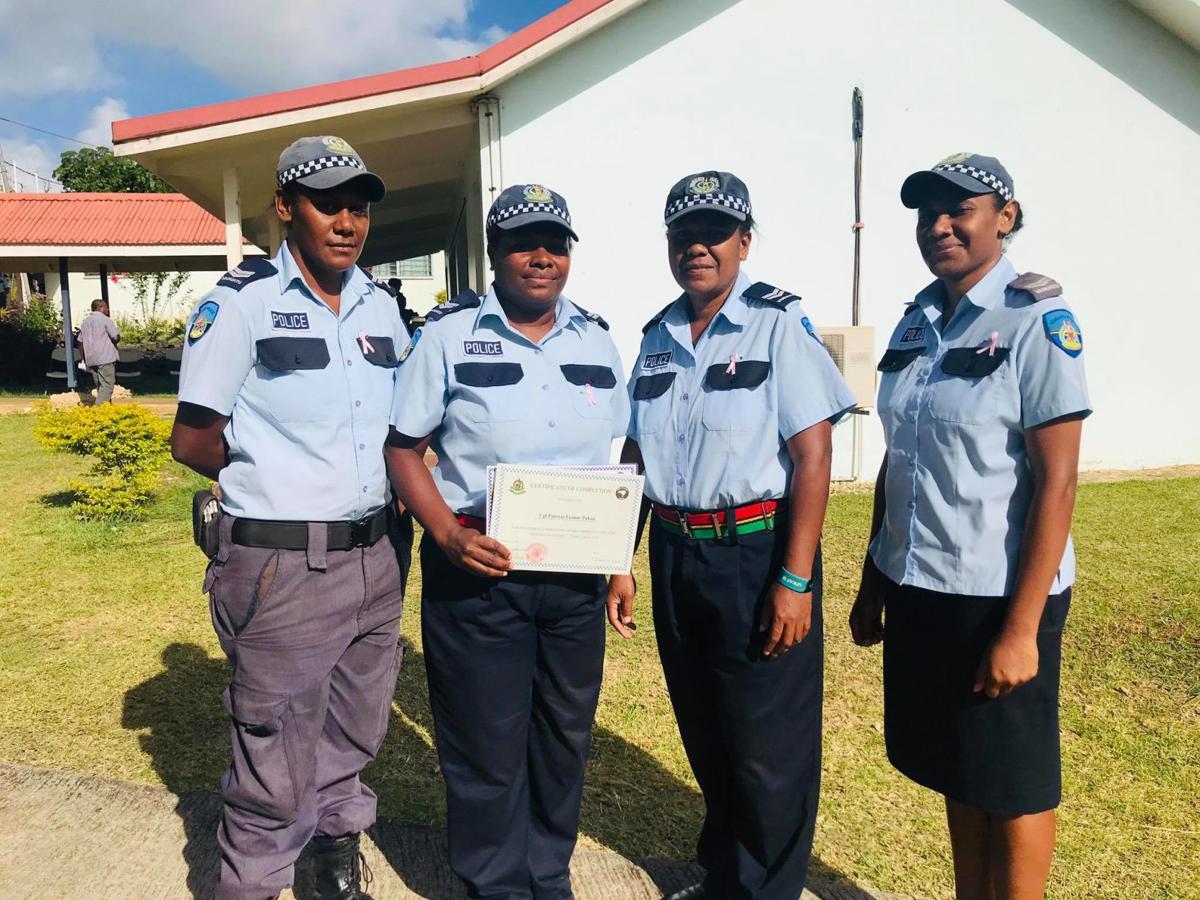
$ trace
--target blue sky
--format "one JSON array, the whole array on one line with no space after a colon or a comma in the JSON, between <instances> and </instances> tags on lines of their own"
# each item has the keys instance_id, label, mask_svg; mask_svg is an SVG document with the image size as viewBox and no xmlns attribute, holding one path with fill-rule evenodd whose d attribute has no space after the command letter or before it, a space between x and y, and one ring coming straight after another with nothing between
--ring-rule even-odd
<instances>
[{"instance_id":1,"label":"blue sky","mask_svg":"<svg viewBox=\"0 0 1200 900\"><path fill-rule=\"evenodd\" d=\"M5 28L0 40L0 117L94 144L108 144L111 120L190 107L272 91L371 74L473 54L560 6L566 0L360 0L350 5L330 4L325 0L202 0L182 5L142 0L50 0L24 4L0 0ZM21 168L49 177L62 151L81 145L0 120L0 149ZM34 178L18 172L19 186L34 190Z\"/></svg>"}]
</instances>

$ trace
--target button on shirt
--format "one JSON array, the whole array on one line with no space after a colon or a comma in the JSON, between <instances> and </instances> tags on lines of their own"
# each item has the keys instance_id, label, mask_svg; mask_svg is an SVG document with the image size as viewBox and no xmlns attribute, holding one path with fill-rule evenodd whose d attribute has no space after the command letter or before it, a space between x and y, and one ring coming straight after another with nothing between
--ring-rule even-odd
<instances>
[{"instance_id":1,"label":"button on shirt","mask_svg":"<svg viewBox=\"0 0 1200 900\"><path fill-rule=\"evenodd\" d=\"M393 300L356 266L344 276L339 315L311 292L285 243L271 262L276 271L238 267L201 300L191 317L181 370L179 399L231 417L225 430L230 462L220 473L223 510L239 517L295 521L333 521L359 518L387 503L388 489L383 455L398 357L409 338Z\"/></svg>"},{"instance_id":2,"label":"button on shirt","mask_svg":"<svg viewBox=\"0 0 1200 900\"><path fill-rule=\"evenodd\" d=\"M1080 342L1073 355L1050 338L1051 324L1071 313L1060 296L1038 301L1027 292L1007 287L1019 274L1006 256L997 264L958 304L948 324L940 320L945 291L937 281L919 293L892 335L888 348L898 370L882 373L877 403L887 445L886 515L870 551L876 566L894 582L943 592L982 596L1009 596L1015 589L1019 553L1033 489L1033 479L1026 448L1025 430L1065 415L1090 413ZM1050 593L1058 593L1073 583L1076 563L1070 539ZM942 366L955 370L970 366L972 374L950 374Z\"/></svg>"},{"instance_id":3,"label":"button on shirt","mask_svg":"<svg viewBox=\"0 0 1200 900\"><path fill-rule=\"evenodd\" d=\"M633 410L630 435L640 446L646 477L646 495L656 502L679 508L708 511L786 495L793 466L784 442L822 420L838 421L856 402L831 357L795 299L785 305L746 297L751 281L742 271L728 298L694 346L691 340L688 296L682 295L644 335L629 385Z\"/></svg>"},{"instance_id":4,"label":"button on shirt","mask_svg":"<svg viewBox=\"0 0 1200 900\"><path fill-rule=\"evenodd\" d=\"M392 425L402 434L416 439L432 434L431 446L439 458L432 478L451 511L482 517L485 513L486 467L503 463L546 465L608 465L614 438L625 436L629 417L628 400L620 380L623 371L618 352L608 332L565 297L559 299L554 327L536 344L511 327L493 288L478 306L449 312L422 327L398 373Z\"/></svg>"},{"instance_id":5,"label":"button on shirt","mask_svg":"<svg viewBox=\"0 0 1200 900\"><path fill-rule=\"evenodd\" d=\"M118 332L111 318L98 311L92 311L84 320L80 326L79 339L86 364L90 369L119 361L119 354L114 343L118 338Z\"/></svg>"}]
</instances>

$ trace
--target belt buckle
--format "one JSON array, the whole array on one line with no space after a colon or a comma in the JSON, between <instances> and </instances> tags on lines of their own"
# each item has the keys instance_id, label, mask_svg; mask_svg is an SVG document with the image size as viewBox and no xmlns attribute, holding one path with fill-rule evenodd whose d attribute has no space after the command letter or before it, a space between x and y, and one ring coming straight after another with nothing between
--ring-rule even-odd
<instances>
[{"instance_id":1,"label":"belt buckle","mask_svg":"<svg viewBox=\"0 0 1200 900\"><path fill-rule=\"evenodd\" d=\"M690 539L694 537L691 528L687 512L682 510L675 510L679 526L684 536Z\"/></svg>"},{"instance_id":2,"label":"belt buckle","mask_svg":"<svg viewBox=\"0 0 1200 900\"><path fill-rule=\"evenodd\" d=\"M369 546L370 542L371 517L367 517L350 522L350 542L353 547L359 548Z\"/></svg>"},{"instance_id":3,"label":"belt buckle","mask_svg":"<svg viewBox=\"0 0 1200 900\"><path fill-rule=\"evenodd\" d=\"M775 509L768 513L766 509L766 500L760 500L760 507L763 519L767 531L774 531L774 525Z\"/></svg>"}]
</instances>

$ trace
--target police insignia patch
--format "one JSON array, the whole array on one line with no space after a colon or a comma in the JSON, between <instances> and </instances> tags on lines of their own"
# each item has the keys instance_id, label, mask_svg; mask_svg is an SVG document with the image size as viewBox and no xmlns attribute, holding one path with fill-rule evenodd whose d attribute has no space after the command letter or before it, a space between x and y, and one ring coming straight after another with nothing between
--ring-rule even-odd
<instances>
[{"instance_id":1,"label":"police insignia patch","mask_svg":"<svg viewBox=\"0 0 1200 900\"><path fill-rule=\"evenodd\" d=\"M208 332L216 318L219 311L219 304L210 300L201 304L196 313L188 332L188 345L194 344Z\"/></svg>"},{"instance_id":2,"label":"police insignia patch","mask_svg":"<svg viewBox=\"0 0 1200 900\"><path fill-rule=\"evenodd\" d=\"M925 326L914 326L906 328L901 337L900 343L910 343L924 340L925 336Z\"/></svg>"},{"instance_id":3,"label":"police insignia patch","mask_svg":"<svg viewBox=\"0 0 1200 900\"><path fill-rule=\"evenodd\" d=\"M688 192L694 195L712 194L720 190L721 186L720 181L716 176L708 176L702 175L694 178L690 181L687 188Z\"/></svg>"},{"instance_id":4,"label":"police insignia patch","mask_svg":"<svg viewBox=\"0 0 1200 900\"><path fill-rule=\"evenodd\" d=\"M971 154L965 152L953 154L935 164L935 168L938 167L958 164L964 162Z\"/></svg>"},{"instance_id":5,"label":"police insignia patch","mask_svg":"<svg viewBox=\"0 0 1200 900\"><path fill-rule=\"evenodd\" d=\"M523 192L523 196L526 201L540 203L549 203L553 202L553 198L549 191L543 186L538 184L531 184L526 187Z\"/></svg>"},{"instance_id":6,"label":"police insignia patch","mask_svg":"<svg viewBox=\"0 0 1200 900\"><path fill-rule=\"evenodd\" d=\"M815 330L815 329L808 317L804 316L801 320L801 323L810 337L814 338L819 343L823 344L822 340Z\"/></svg>"},{"instance_id":7,"label":"police insignia patch","mask_svg":"<svg viewBox=\"0 0 1200 900\"><path fill-rule=\"evenodd\" d=\"M1046 335L1052 343L1072 358L1079 356L1083 349L1082 334L1070 311L1065 309L1058 309L1045 313L1042 318Z\"/></svg>"},{"instance_id":8,"label":"police insignia patch","mask_svg":"<svg viewBox=\"0 0 1200 900\"><path fill-rule=\"evenodd\" d=\"M402 364L406 360L418 343L422 333L422 331L419 327L413 334L410 340L399 355L398 360L398 364Z\"/></svg>"},{"instance_id":9,"label":"police insignia patch","mask_svg":"<svg viewBox=\"0 0 1200 900\"><path fill-rule=\"evenodd\" d=\"M339 137L333 136L328 136L323 139L324 146L333 153L348 154L354 152L350 145L344 140Z\"/></svg>"}]
</instances>

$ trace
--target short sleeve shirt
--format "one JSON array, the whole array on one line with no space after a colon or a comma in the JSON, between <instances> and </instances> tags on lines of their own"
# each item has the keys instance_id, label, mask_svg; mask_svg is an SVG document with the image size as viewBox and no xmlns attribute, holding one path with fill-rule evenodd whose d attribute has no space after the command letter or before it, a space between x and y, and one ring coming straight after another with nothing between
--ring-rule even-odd
<instances>
[{"instance_id":1,"label":"short sleeve shirt","mask_svg":"<svg viewBox=\"0 0 1200 900\"><path fill-rule=\"evenodd\" d=\"M1010 285L1019 275L1007 256L1003 258L958 304L948 324L940 321L944 292L939 281L919 293L893 333L881 367L878 407L887 447L886 515L870 550L874 563L893 582L942 592L978 596L1009 596L1015 588L1021 543L1034 485L1024 431L1065 415L1087 416L1091 411L1084 373L1082 333L1061 295L1041 299ZM1056 594L1073 584L1076 558L1069 540L1051 591Z\"/></svg>"},{"instance_id":2,"label":"short sleeve shirt","mask_svg":"<svg viewBox=\"0 0 1200 900\"><path fill-rule=\"evenodd\" d=\"M687 295L681 296L647 326L629 384L632 412L629 436L638 442L645 467L646 495L656 502L682 509L708 511L786 495L792 468L785 441L824 419L835 422L856 405L854 398L796 296L762 283L753 284L742 271L727 300L693 347Z\"/></svg>"},{"instance_id":3,"label":"short sleeve shirt","mask_svg":"<svg viewBox=\"0 0 1200 900\"><path fill-rule=\"evenodd\" d=\"M81 324L79 338L86 364L92 368L118 361L119 355L114 342L119 337L118 332L111 318L98 311L92 311Z\"/></svg>"},{"instance_id":4,"label":"short sleeve shirt","mask_svg":"<svg viewBox=\"0 0 1200 900\"><path fill-rule=\"evenodd\" d=\"M416 439L432 434L431 446L438 460L432 474L440 494L454 513L484 516L487 466L505 463L544 465L604 465L611 461L613 439L626 435L629 416L628 400L621 381L623 369L616 347L601 319L560 296L552 331L535 344L511 326L493 289L483 298L460 299L435 309L413 339L413 345L398 374L391 423L400 433Z\"/></svg>"},{"instance_id":5,"label":"short sleeve shirt","mask_svg":"<svg viewBox=\"0 0 1200 900\"><path fill-rule=\"evenodd\" d=\"M398 358L409 339L393 299L356 266L344 276L338 315L309 289L285 242L273 260L249 259L230 272L197 305L190 317L180 376L179 401L206 407L231 418L224 432L229 449L229 464L220 472L223 510L238 517L292 521L335 521L359 518L387 503L389 492L383 456Z\"/></svg>"}]
</instances>

